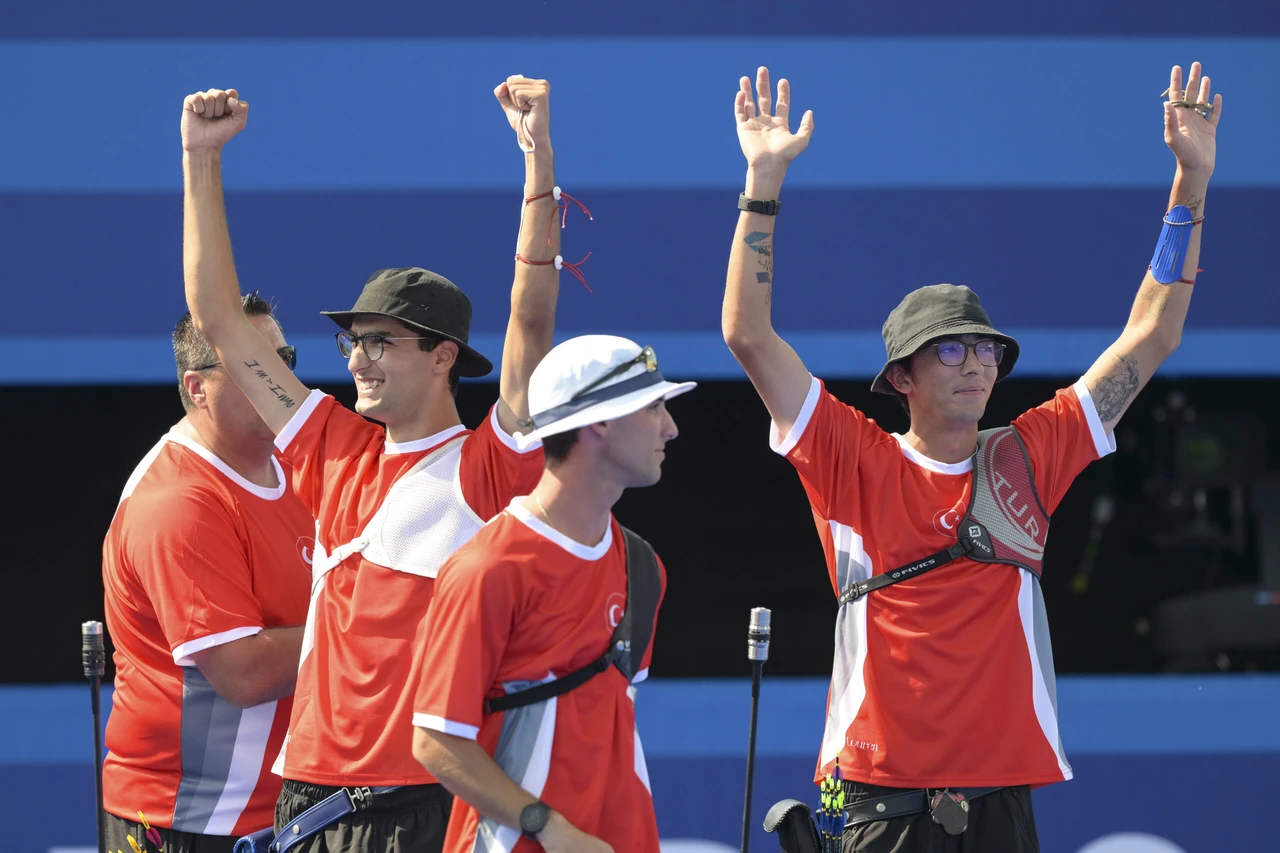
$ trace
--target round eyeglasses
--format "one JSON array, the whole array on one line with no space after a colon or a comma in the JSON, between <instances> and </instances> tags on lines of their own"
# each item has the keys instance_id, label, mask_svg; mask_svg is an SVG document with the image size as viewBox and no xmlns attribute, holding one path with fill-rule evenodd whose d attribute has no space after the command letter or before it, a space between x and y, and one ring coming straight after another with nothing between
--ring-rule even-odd
<instances>
[{"instance_id":1,"label":"round eyeglasses","mask_svg":"<svg viewBox=\"0 0 1280 853\"><path fill-rule=\"evenodd\" d=\"M388 336L377 333L368 333L361 335L357 335L349 331L339 331L335 336L339 352L345 358L349 358L357 347L362 348L369 361L377 361L383 356L386 341L413 340L422 340L426 336Z\"/></svg>"},{"instance_id":2,"label":"round eyeglasses","mask_svg":"<svg viewBox=\"0 0 1280 853\"><path fill-rule=\"evenodd\" d=\"M981 366L996 367L1002 362L1006 346L1000 342L988 339L969 344L959 340L944 340L931 345L935 349L940 362L944 365L955 367L963 365L967 359L969 349L973 350Z\"/></svg>"}]
</instances>

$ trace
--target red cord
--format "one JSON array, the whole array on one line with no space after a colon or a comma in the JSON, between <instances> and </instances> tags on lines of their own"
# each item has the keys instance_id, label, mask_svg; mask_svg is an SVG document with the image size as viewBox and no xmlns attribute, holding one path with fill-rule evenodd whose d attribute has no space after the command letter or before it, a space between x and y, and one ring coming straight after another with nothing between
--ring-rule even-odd
<instances>
[{"instance_id":1,"label":"red cord","mask_svg":"<svg viewBox=\"0 0 1280 853\"><path fill-rule=\"evenodd\" d=\"M576 204L589 219L593 221L593 216L587 207L577 199L564 192L557 186L550 191L524 199L525 205L547 197L554 197L557 203L556 208L560 213L562 230L567 226L567 215L570 203ZM552 246L551 236L554 217L548 224L547 245Z\"/></svg>"},{"instance_id":2,"label":"red cord","mask_svg":"<svg viewBox=\"0 0 1280 853\"><path fill-rule=\"evenodd\" d=\"M565 262L560 254L551 260L538 261L530 260L522 257L518 252L515 256L516 260L526 264L537 266L553 265L558 269L566 269L580 281L589 292L593 292L587 283L585 277L580 268L593 253L589 252L583 259L576 263Z\"/></svg>"}]
</instances>

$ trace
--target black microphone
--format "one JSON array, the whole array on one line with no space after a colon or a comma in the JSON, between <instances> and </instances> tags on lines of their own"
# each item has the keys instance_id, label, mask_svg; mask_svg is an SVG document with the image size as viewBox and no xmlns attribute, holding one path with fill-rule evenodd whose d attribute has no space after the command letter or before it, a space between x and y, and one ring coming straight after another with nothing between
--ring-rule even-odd
<instances>
[{"instance_id":1,"label":"black microphone","mask_svg":"<svg viewBox=\"0 0 1280 853\"><path fill-rule=\"evenodd\" d=\"M103 807L102 752L102 735L100 702L101 680L105 671L105 653L103 623L96 621L82 622L82 661L85 677L89 680L91 691L91 708L93 725L95 786L97 813L98 845L99 853L106 853L105 822L105 812Z\"/></svg>"},{"instance_id":2,"label":"black microphone","mask_svg":"<svg viewBox=\"0 0 1280 853\"><path fill-rule=\"evenodd\" d=\"M740 853L748 853L750 826L759 697L763 664L768 658L769 646L771 635L771 611L767 608L758 607L751 609L748 639L748 658L752 665L752 700L750 721L742 837Z\"/></svg>"}]
</instances>

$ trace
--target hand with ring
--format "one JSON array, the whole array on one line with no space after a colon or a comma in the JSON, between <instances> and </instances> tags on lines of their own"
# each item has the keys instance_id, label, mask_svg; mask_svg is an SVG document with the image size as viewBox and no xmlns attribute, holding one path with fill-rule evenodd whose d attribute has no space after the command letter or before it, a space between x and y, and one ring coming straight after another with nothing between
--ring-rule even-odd
<instances>
[{"instance_id":1,"label":"hand with ring","mask_svg":"<svg viewBox=\"0 0 1280 853\"><path fill-rule=\"evenodd\" d=\"M1201 63L1195 61L1190 68L1186 89L1182 89L1182 70L1180 66L1172 67L1169 87L1164 94L1168 96L1165 106L1165 141L1175 155L1180 169L1209 176L1214 169L1216 154L1216 130L1221 119L1222 94L1214 95L1210 101L1210 78L1203 74ZM1196 119L1190 117L1194 112Z\"/></svg>"}]
</instances>

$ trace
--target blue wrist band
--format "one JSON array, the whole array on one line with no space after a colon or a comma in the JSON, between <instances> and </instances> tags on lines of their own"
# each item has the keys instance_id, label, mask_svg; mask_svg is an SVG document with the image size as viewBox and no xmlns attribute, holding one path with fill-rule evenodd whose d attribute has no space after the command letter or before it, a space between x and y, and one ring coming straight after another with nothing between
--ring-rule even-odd
<instances>
[{"instance_id":1,"label":"blue wrist band","mask_svg":"<svg viewBox=\"0 0 1280 853\"><path fill-rule=\"evenodd\" d=\"M1150 264L1151 273L1155 280L1166 285L1180 280L1193 227L1199 221L1193 219L1193 214L1187 206L1177 205L1170 210L1164 219L1164 225Z\"/></svg>"}]
</instances>

